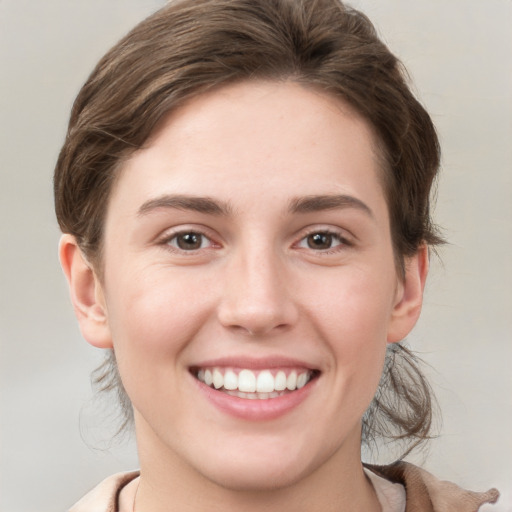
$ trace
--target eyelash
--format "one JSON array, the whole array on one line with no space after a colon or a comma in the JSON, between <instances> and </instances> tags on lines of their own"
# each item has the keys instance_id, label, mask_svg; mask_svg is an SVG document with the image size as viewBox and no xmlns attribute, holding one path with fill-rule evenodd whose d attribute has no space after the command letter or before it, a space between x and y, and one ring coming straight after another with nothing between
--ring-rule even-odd
<instances>
[{"instance_id":1,"label":"eyelash","mask_svg":"<svg viewBox=\"0 0 512 512\"><path fill-rule=\"evenodd\" d=\"M345 248L353 246L353 243L336 230L328 229L313 229L301 237L294 245L295 247L310 250L319 255L327 255L339 252ZM192 255L201 250L207 250L213 248L220 247L220 244L216 244L209 236L200 230L196 229L188 229L172 233L166 236L160 243L169 250L182 254L188 254ZM320 249L316 250L310 247L301 247L302 242L308 244L308 238L314 235L319 235L331 237L333 241L339 242L335 246L324 249ZM188 250L180 247L178 240L180 236L185 236L187 235L194 235L201 238L201 246L197 248ZM201 247L205 241L209 242L208 247Z\"/></svg>"},{"instance_id":2,"label":"eyelash","mask_svg":"<svg viewBox=\"0 0 512 512\"><path fill-rule=\"evenodd\" d=\"M332 237L333 240L339 242L337 245L324 249L315 250L310 247L305 247L305 249L311 250L319 255L328 255L336 253L348 247L352 247L353 243L350 241L338 231L330 229L312 229L303 236L296 245L298 246L303 242L307 242L308 238L314 235L320 235Z\"/></svg>"},{"instance_id":3,"label":"eyelash","mask_svg":"<svg viewBox=\"0 0 512 512\"><path fill-rule=\"evenodd\" d=\"M200 250L209 249L213 246L218 245L213 242L209 236L197 229L187 229L172 233L165 237L160 243L168 249L174 252L177 252L181 254L196 254ZM187 250L182 248L178 246L178 240L180 236L185 236L188 235L194 235L201 238L201 246L196 249ZM207 247L201 247L206 240L211 244ZM172 241L176 241L176 245L173 245Z\"/></svg>"}]
</instances>

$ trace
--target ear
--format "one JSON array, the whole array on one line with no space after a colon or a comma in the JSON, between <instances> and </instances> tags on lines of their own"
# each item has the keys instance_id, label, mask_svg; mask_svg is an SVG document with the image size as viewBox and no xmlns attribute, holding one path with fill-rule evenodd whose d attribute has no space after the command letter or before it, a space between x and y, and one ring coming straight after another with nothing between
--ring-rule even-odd
<instances>
[{"instance_id":1,"label":"ear","mask_svg":"<svg viewBox=\"0 0 512 512\"><path fill-rule=\"evenodd\" d=\"M67 279L70 291L71 299L83 337L92 345L99 348L112 348L113 346L107 319L107 314L102 286L96 274L81 252L74 236L65 233L61 238L59 245L59 256L62 268Z\"/></svg>"},{"instance_id":2,"label":"ear","mask_svg":"<svg viewBox=\"0 0 512 512\"><path fill-rule=\"evenodd\" d=\"M429 266L429 255L427 245L422 245L414 256L405 259L405 277L399 284L397 288L396 301L392 313L388 331L387 342L394 343L403 340L410 332L418 320L421 310L423 299L423 293Z\"/></svg>"}]
</instances>

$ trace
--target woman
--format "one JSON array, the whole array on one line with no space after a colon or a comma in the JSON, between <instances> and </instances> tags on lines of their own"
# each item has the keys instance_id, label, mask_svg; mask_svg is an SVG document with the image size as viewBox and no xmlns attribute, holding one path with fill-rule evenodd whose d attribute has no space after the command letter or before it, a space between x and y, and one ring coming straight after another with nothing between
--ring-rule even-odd
<instances>
[{"instance_id":1,"label":"woman","mask_svg":"<svg viewBox=\"0 0 512 512\"><path fill-rule=\"evenodd\" d=\"M474 510L497 499L497 492L469 493L408 464L363 468L360 445L380 435L408 441L410 449L430 436L431 393L410 353L400 345L419 317L428 266L428 248L441 242L429 215L429 194L439 166L438 140L428 114L409 91L399 65L364 16L334 0L182 1L174 2L140 24L102 59L75 101L65 144L55 172L56 212L63 233L59 253L83 336L92 345L108 350L108 363L99 380L117 389L137 438L141 472L113 476L78 503L73 510L434 510Z\"/></svg>"}]
</instances>

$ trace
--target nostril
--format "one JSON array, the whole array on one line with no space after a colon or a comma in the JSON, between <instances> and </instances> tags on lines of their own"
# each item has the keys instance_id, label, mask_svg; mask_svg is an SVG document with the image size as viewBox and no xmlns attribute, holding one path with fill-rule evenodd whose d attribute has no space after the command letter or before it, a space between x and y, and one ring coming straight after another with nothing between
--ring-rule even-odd
<instances>
[{"instance_id":1,"label":"nostril","mask_svg":"<svg viewBox=\"0 0 512 512\"><path fill-rule=\"evenodd\" d=\"M248 335L252 337L263 336L275 331L281 332L291 327L297 321L298 317L295 307L291 302L284 300L279 303L272 303L259 305L243 303L243 298L242 301L235 304L230 304L224 303L219 307L218 318L220 323L225 327L231 330Z\"/></svg>"},{"instance_id":2,"label":"nostril","mask_svg":"<svg viewBox=\"0 0 512 512\"><path fill-rule=\"evenodd\" d=\"M282 323L275 325L271 322L261 325L232 325L228 327L233 330L251 337L255 338L267 335L272 332L281 332L289 327L288 324Z\"/></svg>"}]
</instances>

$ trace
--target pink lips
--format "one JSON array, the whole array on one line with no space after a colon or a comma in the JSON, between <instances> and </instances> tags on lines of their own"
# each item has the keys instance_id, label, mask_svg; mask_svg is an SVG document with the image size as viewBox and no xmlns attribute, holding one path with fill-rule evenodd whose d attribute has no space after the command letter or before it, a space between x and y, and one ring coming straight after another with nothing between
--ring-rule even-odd
<instances>
[{"instance_id":1,"label":"pink lips","mask_svg":"<svg viewBox=\"0 0 512 512\"><path fill-rule=\"evenodd\" d=\"M202 361L194 367L234 367L258 370L282 368L301 368L315 371L316 369L306 362L301 360L287 357L281 357L277 356L269 358L255 358L237 357L225 357Z\"/></svg>"},{"instance_id":2,"label":"pink lips","mask_svg":"<svg viewBox=\"0 0 512 512\"><path fill-rule=\"evenodd\" d=\"M315 386L319 372L304 362L287 358L255 359L223 358L200 363L191 368L191 373L200 393L208 402L221 411L235 417L249 421L266 421L275 419L288 413L304 401ZM246 369L256 373L260 372L276 374L279 372L288 374L298 372L308 372L314 377L297 389L287 390L277 393L273 393L267 398L261 398L262 393L256 393L258 398L248 393L240 393L235 390L228 392L223 388L217 389L196 377L199 369L217 368L222 369L229 368Z\"/></svg>"}]
</instances>

